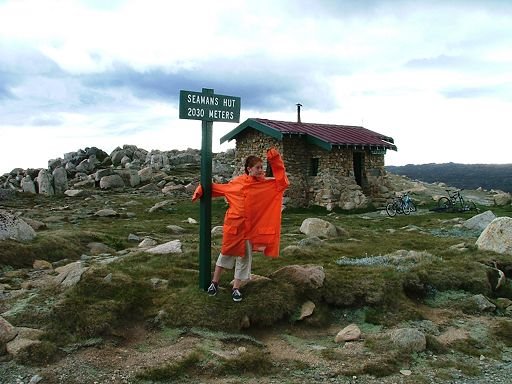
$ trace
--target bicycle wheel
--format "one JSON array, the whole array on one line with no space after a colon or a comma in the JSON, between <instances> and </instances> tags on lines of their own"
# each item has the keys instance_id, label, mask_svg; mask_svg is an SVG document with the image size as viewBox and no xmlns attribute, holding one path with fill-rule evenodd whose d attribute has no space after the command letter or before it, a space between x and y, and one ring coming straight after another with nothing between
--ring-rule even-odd
<instances>
[{"instance_id":1,"label":"bicycle wheel","mask_svg":"<svg viewBox=\"0 0 512 384\"><path fill-rule=\"evenodd\" d=\"M450 209L452 205L451 201L446 197L441 197L438 201L438 207L445 210Z\"/></svg>"},{"instance_id":2,"label":"bicycle wheel","mask_svg":"<svg viewBox=\"0 0 512 384\"><path fill-rule=\"evenodd\" d=\"M479 212L479 210L476 205L473 201L470 201L466 203L467 210L470 211L474 211Z\"/></svg>"},{"instance_id":3,"label":"bicycle wheel","mask_svg":"<svg viewBox=\"0 0 512 384\"><path fill-rule=\"evenodd\" d=\"M411 212L416 212L417 210L416 206L415 205L412 201L409 201L409 205Z\"/></svg>"},{"instance_id":4,"label":"bicycle wheel","mask_svg":"<svg viewBox=\"0 0 512 384\"><path fill-rule=\"evenodd\" d=\"M411 211L411 208L409 204L407 203L405 204L403 204L401 208L403 213L406 215L409 215Z\"/></svg>"},{"instance_id":5,"label":"bicycle wheel","mask_svg":"<svg viewBox=\"0 0 512 384\"><path fill-rule=\"evenodd\" d=\"M387 214L391 217L393 217L397 214L394 203L388 203L386 207Z\"/></svg>"}]
</instances>

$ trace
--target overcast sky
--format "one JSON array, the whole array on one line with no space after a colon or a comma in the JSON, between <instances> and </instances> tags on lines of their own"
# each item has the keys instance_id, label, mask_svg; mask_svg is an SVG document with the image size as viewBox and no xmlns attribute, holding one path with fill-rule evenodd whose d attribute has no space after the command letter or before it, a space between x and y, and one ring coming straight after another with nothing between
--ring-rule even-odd
<instances>
[{"instance_id":1,"label":"overcast sky","mask_svg":"<svg viewBox=\"0 0 512 384\"><path fill-rule=\"evenodd\" d=\"M201 149L201 121L179 120L179 90L199 91L210 87L218 94L241 97L240 122L255 117L296 121L296 103L302 103L301 121L308 122L359 125L394 138L398 151L387 151L386 165L396 165L453 162L462 163L511 163L512 93L512 0L418 1L380 0L292 0L215 1L91 0L0 0L0 175L13 169L47 167L48 160L63 157L65 153L95 146L109 153L118 146L129 144L148 150ZM213 126L213 152L219 152L234 147L234 141L219 145L219 139L238 124L215 122Z\"/></svg>"}]
</instances>

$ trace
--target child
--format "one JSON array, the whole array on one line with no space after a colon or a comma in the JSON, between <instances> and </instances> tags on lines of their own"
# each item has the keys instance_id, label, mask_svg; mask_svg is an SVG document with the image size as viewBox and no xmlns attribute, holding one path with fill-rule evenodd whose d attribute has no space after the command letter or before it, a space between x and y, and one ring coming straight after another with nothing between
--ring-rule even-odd
<instances>
[{"instance_id":1,"label":"child","mask_svg":"<svg viewBox=\"0 0 512 384\"><path fill-rule=\"evenodd\" d=\"M282 197L289 184L281 154L274 148L267 150L267 159L270 164L274 177L266 179L263 167L263 160L256 156L250 156L246 159L244 169L246 173L236 177L226 184L212 183L212 197L225 197L229 205L224 218L222 247L216 265L210 286L207 291L209 295L213 296L217 294L220 277L224 269L231 269L235 268L232 292L232 297L235 302L242 301L242 295L240 289L241 281L250 279L253 251L261 251L265 256L278 257L280 238ZM192 201L202 196L203 191L200 184L194 193Z\"/></svg>"}]
</instances>

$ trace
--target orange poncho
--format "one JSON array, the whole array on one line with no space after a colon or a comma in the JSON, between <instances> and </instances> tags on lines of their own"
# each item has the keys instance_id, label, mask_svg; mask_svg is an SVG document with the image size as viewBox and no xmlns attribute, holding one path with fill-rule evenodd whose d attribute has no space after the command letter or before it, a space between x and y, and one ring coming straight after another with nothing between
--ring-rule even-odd
<instances>
[{"instance_id":1,"label":"orange poncho","mask_svg":"<svg viewBox=\"0 0 512 384\"><path fill-rule=\"evenodd\" d=\"M262 180L245 174L236 177L226 184L212 183L212 197L225 197L229 205L224 217L223 238L221 253L228 256L243 256L245 252L245 240L250 240L253 246L253 251L262 251L265 256L278 257L279 253L281 222L282 199L285 189L290 185L285 172L284 164L278 151L272 148L267 151L267 158L271 166L274 177ZM193 202L202 195L202 187L198 186L193 196Z\"/></svg>"}]
</instances>

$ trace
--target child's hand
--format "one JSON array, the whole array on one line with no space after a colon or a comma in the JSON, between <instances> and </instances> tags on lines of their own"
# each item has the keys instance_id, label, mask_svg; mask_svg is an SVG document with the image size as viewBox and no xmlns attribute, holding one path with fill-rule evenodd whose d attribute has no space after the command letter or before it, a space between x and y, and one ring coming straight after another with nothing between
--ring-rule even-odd
<instances>
[{"instance_id":1,"label":"child's hand","mask_svg":"<svg viewBox=\"0 0 512 384\"><path fill-rule=\"evenodd\" d=\"M270 159L274 158L275 157L280 156L280 154L275 148L271 148L267 150L267 158Z\"/></svg>"},{"instance_id":2,"label":"child's hand","mask_svg":"<svg viewBox=\"0 0 512 384\"><path fill-rule=\"evenodd\" d=\"M203 193L203 190L201 185L198 185L198 186L194 192L192 198L192 200L193 202L202 197Z\"/></svg>"}]
</instances>

